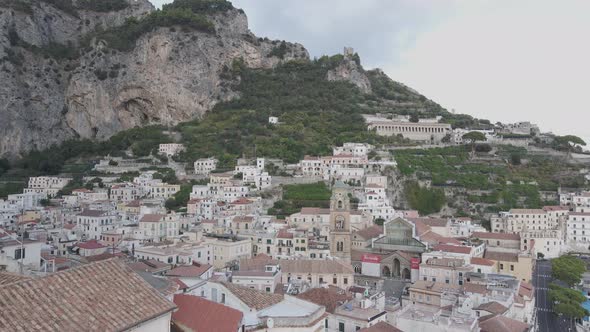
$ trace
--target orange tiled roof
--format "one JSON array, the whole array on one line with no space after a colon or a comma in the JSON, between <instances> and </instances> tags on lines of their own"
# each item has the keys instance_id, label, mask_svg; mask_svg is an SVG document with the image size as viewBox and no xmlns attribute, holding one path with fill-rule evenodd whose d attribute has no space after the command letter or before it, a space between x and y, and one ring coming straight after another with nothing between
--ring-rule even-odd
<instances>
[{"instance_id":1,"label":"orange tiled roof","mask_svg":"<svg viewBox=\"0 0 590 332\"><path fill-rule=\"evenodd\" d=\"M222 285L249 307L254 309L259 310L269 307L282 301L283 299L283 295L277 294L273 294L264 292L246 287L236 285L231 283L225 282L217 282Z\"/></svg>"},{"instance_id":2,"label":"orange tiled roof","mask_svg":"<svg viewBox=\"0 0 590 332\"><path fill-rule=\"evenodd\" d=\"M215 332L238 331L243 319L243 314L242 312L215 302L200 298L196 296L181 294L174 295L174 303L180 308L172 314L172 320L174 324L182 326L182 330L199 331Z\"/></svg>"},{"instance_id":3,"label":"orange tiled roof","mask_svg":"<svg viewBox=\"0 0 590 332\"><path fill-rule=\"evenodd\" d=\"M70 269L41 278L27 280L5 286L0 288L0 330L25 331L117 331L130 329L142 323L165 314L175 309L175 305L162 296L138 275L117 258L93 263Z\"/></svg>"}]
</instances>

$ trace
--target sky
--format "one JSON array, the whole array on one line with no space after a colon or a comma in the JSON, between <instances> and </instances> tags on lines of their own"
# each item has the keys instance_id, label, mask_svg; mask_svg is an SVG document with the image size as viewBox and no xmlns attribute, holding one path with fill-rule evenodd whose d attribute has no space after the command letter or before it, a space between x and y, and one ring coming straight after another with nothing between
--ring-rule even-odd
<instances>
[{"instance_id":1,"label":"sky","mask_svg":"<svg viewBox=\"0 0 590 332\"><path fill-rule=\"evenodd\" d=\"M250 30L259 36L302 43L313 57L341 53L344 46L351 46L360 54L364 68L381 68L393 79L408 85L449 110L491 120L505 122L529 121L538 124L542 131L551 131L557 134L573 134L581 136L590 144L590 110L587 91L590 87L590 1L585 0L300 0L233 0L234 6L244 9L249 19ZM152 0L157 7L167 0Z\"/></svg>"}]
</instances>

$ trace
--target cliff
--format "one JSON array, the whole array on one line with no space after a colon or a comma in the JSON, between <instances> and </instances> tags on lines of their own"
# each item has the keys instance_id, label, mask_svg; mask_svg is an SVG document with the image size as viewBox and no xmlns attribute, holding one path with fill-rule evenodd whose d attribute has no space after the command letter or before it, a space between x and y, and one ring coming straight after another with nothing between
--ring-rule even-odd
<instances>
[{"instance_id":1,"label":"cliff","mask_svg":"<svg viewBox=\"0 0 590 332\"><path fill-rule=\"evenodd\" d=\"M143 34L126 50L117 49L97 33L126 24L126 19L147 17L155 8L146 0L130 0L126 9L100 12L80 9L67 11L45 0L28 3L24 0L11 0L0 4L0 80L5 83L0 87L0 155L14 156L33 149L43 149L68 139L79 138L105 139L122 130L138 126L156 123L171 125L200 116L219 102L231 99L238 94L223 80L223 75L236 59L242 58L249 68L271 68L284 61L309 58L308 52L302 45L258 38L249 31L247 17L240 9L233 9L207 14L215 28L213 32L190 29L180 26L158 27Z\"/></svg>"}]
</instances>

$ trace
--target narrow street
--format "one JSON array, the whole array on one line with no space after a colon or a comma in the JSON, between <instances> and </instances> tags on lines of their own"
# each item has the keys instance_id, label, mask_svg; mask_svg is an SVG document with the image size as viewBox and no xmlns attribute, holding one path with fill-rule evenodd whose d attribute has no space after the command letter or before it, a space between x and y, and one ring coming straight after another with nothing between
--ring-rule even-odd
<instances>
[{"instance_id":1,"label":"narrow street","mask_svg":"<svg viewBox=\"0 0 590 332\"><path fill-rule=\"evenodd\" d=\"M552 309L552 304L549 299L548 295L549 285L551 282L551 265L550 261L537 261L536 267L533 276L533 285L535 286L536 308L536 317L535 326L539 332L551 332L558 331L562 332L571 331L575 331L575 325L571 323L568 319L562 318L555 314Z\"/></svg>"}]
</instances>

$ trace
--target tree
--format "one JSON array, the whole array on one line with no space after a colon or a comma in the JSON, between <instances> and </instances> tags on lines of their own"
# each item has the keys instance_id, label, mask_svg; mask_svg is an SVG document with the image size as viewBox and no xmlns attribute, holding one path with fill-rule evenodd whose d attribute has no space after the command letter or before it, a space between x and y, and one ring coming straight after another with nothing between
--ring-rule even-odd
<instances>
[{"instance_id":1,"label":"tree","mask_svg":"<svg viewBox=\"0 0 590 332\"><path fill-rule=\"evenodd\" d=\"M512 165L520 165L521 163L521 158L520 154L516 153L512 153L514 154L511 154L511 161Z\"/></svg>"},{"instance_id":2,"label":"tree","mask_svg":"<svg viewBox=\"0 0 590 332\"><path fill-rule=\"evenodd\" d=\"M552 277L562 281L571 287L572 287L580 283L583 274L586 270L586 266L584 262L580 259L571 255L567 255L551 260L552 268Z\"/></svg>"},{"instance_id":3,"label":"tree","mask_svg":"<svg viewBox=\"0 0 590 332\"><path fill-rule=\"evenodd\" d=\"M472 157L475 153L475 146L477 141L486 141L486 138L484 134L480 132L474 131L472 131L467 133L462 136L463 139L470 142L472 150L471 155Z\"/></svg>"},{"instance_id":4,"label":"tree","mask_svg":"<svg viewBox=\"0 0 590 332\"><path fill-rule=\"evenodd\" d=\"M582 303L586 301L586 297L580 292L576 290L559 286L555 284L550 284L548 295L550 300L554 303L553 310L555 313L562 314L571 319L577 319L585 317L589 315L588 311L581 306Z\"/></svg>"},{"instance_id":5,"label":"tree","mask_svg":"<svg viewBox=\"0 0 590 332\"><path fill-rule=\"evenodd\" d=\"M375 224L380 226L384 226L383 225L385 221L383 218L376 218L374 221Z\"/></svg>"},{"instance_id":6,"label":"tree","mask_svg":"<svg viewBox=\"0 0 590 332\"><path fill-rule=\"evenodd\" d=\"M414 123L418 123L419 121L419 117L417 113L414 113L410 115L409 121Z\"/></svg>"},{"instance_id":7,"label":"tree","mask_svg":"<svg viewBox=\"0 0 590 332\"><path fill-rule=\"evenodd\" d=\"M463 135L462 137L464 140L468 140L472 144L478 141L486 141L486 137L483 133L475 131L471 131Z\"/></svg>"},{"instance_id":8,"label":"tree","mask_svg":"<svg viewBox=\"0 0 590 332\"><path fill-rule=\"evenodd\" d=\"M554 138L553 145L554 149L562 151L567 151L569 155L572 151L576 145L582 146L586 146L586 142L577 136L571 135L564 136L555 136Z\"/></svg>"}]
</instances>

